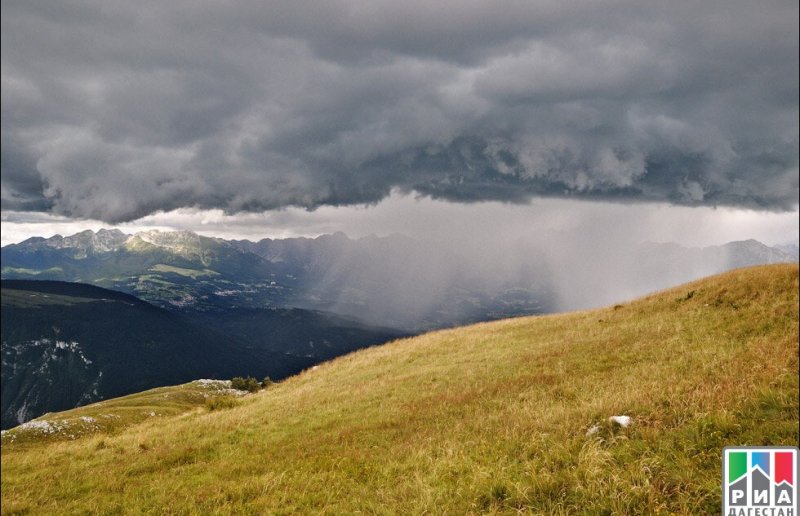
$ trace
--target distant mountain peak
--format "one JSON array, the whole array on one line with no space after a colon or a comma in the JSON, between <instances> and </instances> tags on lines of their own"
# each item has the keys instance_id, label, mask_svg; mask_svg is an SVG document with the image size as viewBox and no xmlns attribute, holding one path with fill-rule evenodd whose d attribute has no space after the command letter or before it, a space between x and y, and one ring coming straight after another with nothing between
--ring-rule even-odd
<instances>
[{"instance_id":1,"label":"distant mountain peak","mask_svg":"<svg viewBox=\"0 0 800 516\"><path fill-rule=\"evenodd\" d=\"M753 246L761 248L765 248L769 246L767 246L761 242L755 239L749 239L736 241L732 241L723 245L728 246L738 246L736 245L743 246L741 245Z\"/></svg>"},{"instance_id":2,"label":"distant mountain peak","mask_svg":"<svg viewBox=\"0 0 800 516\"><path fill-rule=\"evenodd\" d=\"M199 243L201 238L198 234L188 230L164 231L155 229L135 233L135 236L148 243L163 247L182 246Z\"/></svg>"},{"instance_id":3,"label":"distant mountain peak","mask_svg":"<svg viewBox=\"0 0 800 516\"><path fill-rule=\"evenodd\" d=\"M317 237L313 240L325 241L344 242L352 241L343 231L337 231L331 234L324 234Z\"/></svg>"},{"instance_id":4,"label":"distant mountain peak","mask_svg":"<svg viewBox=\"0 0 800 516\"><path fill-rule=\"evenodd\" d=\"M198 259L204 266L209 264L208 250L213 246L217 246L224 242L219 240L201 236L191 231L185 230L171 231L149 230L135 233L128 244L129 249L141 248L143 243L145 248L149 245L164 249L176 255L191 259Z\"/></svg>"},{"instance_id":5,"label":"distant mountain peak","mask_svg":"<svg viewBox=\"0 0 800 516\"><path fill-rule=\"evenodd\" d=\"M65 237L58 234L48 238L36 237L30 238L19 244L21 246L43 246L56 249L71 249L75 250L74 258L84 258L89 254L106 252L117 249L125 243L129 236L117 229L108 230L102 229L96 232L89 230L85 230Z\"/></svg>"},{"instance_id":6,"label":"distant mountain peak","mask_svg":"<svg viewBox=\"0 0 800 516\"><path fill-rule=\"evenodd\" d=\"M120 238L129 236L120 230L116 228L108 229L102 228L95 233L99 236L106 237L111 237Z\"/></svg>"}]
</instances>

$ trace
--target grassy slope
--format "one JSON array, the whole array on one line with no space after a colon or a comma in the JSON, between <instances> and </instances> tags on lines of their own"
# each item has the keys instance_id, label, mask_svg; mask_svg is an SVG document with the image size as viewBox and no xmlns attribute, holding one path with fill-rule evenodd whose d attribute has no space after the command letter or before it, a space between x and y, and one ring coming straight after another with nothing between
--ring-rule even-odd
<instances>
[{"instance_id":1,"label":"grassy slope","mask_svg":"<svg viewBox=\"0 0 800 516\"><path fill-rule=\"evenodd\" d=\"M344 356L249 397L227 411L195 411L173 418L152 418L112 434L89 436L76 440L2 446L2 498L4 515L27 509L45 512L121 511L165 513L261 512L404 513L532 512L537 513L717 513L720 501L720 456L723 445L797 444L798 438L798 266L778 265L735 271L604 310L495 322L429 334ZM627 429L608 427L608 416L630 414L635 422ZM597 422L603 428L589 437L586 430Z\"/></svg>"},{"instance_id":2,"label":"grassy slope","mask_svg":"<svg viewBox=\"0 0 800 516\"><path fill-rule=\"evenodd\" d=\"M31 449L39 450L40 446L59 441L79 439L94 434L104 435L117 433L151 417L169 417L183 415L193 410L208 406L207 403L219 398L234 399L249 394L245 391L238 391L230 388L230 381L220 380L199 380L180 385L156 388L129 395L111 399L56 413L47 413L24 424L2 432L3 452Z\"/></svg>"}]
</instances>

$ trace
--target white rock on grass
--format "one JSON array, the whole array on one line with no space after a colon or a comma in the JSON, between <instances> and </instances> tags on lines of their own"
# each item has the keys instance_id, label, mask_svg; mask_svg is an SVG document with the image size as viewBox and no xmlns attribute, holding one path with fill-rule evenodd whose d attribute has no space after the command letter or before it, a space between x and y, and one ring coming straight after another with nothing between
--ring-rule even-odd
<instances>
[{"instance_id":1,"label":"white rock on grass","mask_svg":"<svg viewBox=\"0 0 800 516\"><path fill-rule=\"evenodd\" d=\"M629 426L632 421L631 417L626 415L622 415L618 416L613 416L609 417L609 422L617 424L624 428Z\"/></svg>"},{"instance_id":2,"label":"white rock on grass","mask_svg":"<svg viewBox=\"0 0 800 516\"><path fill-rule=\"evenodd\" d=\"M30 421L20 425L19 429L32 430L43 433L50 434L61 431L68 426L68 422L65 420L60 421L62 422L42 420L40 421Z\"/></svg>"},{"instance_id":3,"label":"white rock on grass","mask_svg":"<svg viewBox=\"0 0 800 516\"><path fill-rule=\"evenodd\" d=\"M594 424L587 430L586 435L589 436L593 435L599 432L601 427L597 424Z\"/></svg>"},{"instance_id":4,"label":"white rock on grass","mask_svg":"<svg viewBox=\"0 0 800 516\"><path fill-rule=\"evenodd\" d=\"M231 384L231 380L224 380L204 379L196 380L196 383L204 387L212 387L220 389L225 388L229 388Z\"/></svg>"}]
</instances>

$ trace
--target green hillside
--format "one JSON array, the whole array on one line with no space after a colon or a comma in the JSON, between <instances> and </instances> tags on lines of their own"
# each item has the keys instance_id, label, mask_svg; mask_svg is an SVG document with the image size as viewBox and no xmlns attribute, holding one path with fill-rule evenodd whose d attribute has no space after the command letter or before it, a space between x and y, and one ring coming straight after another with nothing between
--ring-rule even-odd
<instances>
[{"instance_id":1,"label":"green hillside","mask_svg":"<svg viewBox=\"0 0 800 516\"><path fill-rule=\"evenodd\" d=\"M721 450L726 445L796 445L798 441L798 265L775 265L734 271L606 309L559 315L513 319L436 332L353 353L307 371L260 392L237 399L231 408L213 411L202 405L65 440L55 432L37 439L24 438L16 428L2 437L2 513L292 514L297 513L459 514L472 513L600 514L719 513ZM609 416L628 415L632 422L627 428L609 422ZM63 415L51 414L39 420L58 421ZM152 408L158 401L151 396L143 403Z\"/></svg>"}]
</instances>

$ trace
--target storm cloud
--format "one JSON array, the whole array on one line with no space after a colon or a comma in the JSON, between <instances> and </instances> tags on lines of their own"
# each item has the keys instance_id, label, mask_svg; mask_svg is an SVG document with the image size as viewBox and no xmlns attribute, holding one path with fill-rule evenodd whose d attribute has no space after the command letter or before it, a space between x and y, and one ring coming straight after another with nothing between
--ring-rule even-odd
<instances>
[{"instance_id":1,"label":"storm cloud","mask_svg":"<svg viewBox=\"0 0 800 516\"><path fill-rule=\"evenodd\" d=\"M796 208L798 192L798 5L796 1L635 2L631 1L451 2L279 2L120 2L116 1L30 2L15 0L2 3L2 209L38 210L117 223L177 208L223 209L226 213L375 203L397 191L460 202L493 200L522 203L535 196L784 210Z\"/></svg>"}]
</instances>

